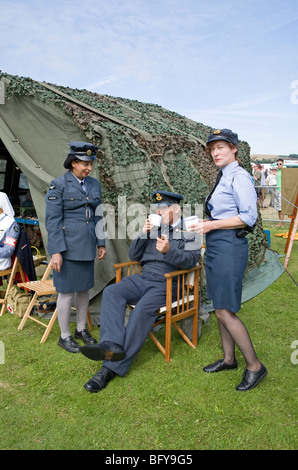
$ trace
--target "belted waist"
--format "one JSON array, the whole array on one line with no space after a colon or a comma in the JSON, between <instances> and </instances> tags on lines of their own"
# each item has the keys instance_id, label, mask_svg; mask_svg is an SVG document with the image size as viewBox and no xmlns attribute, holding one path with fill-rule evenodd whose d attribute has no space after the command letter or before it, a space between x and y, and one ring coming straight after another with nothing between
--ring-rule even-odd
<instances>
[{"instance_id":1,"label":"belted waist","mask_svg":"<svg viewBox=\"0 0 298 470\"><path fill-rule=\"evenodd\" d=\"M83 213L81 216L77 216L76 214L71 215L71 213L67 213L67 214L68 215L64 216L64 220L73 220L78 219L76 220L81 220L83 216ZM85 218L88 219L94 218L94 213L92 209L88 208L86 208L85 211Z\"/></svg>"}]
</instances>

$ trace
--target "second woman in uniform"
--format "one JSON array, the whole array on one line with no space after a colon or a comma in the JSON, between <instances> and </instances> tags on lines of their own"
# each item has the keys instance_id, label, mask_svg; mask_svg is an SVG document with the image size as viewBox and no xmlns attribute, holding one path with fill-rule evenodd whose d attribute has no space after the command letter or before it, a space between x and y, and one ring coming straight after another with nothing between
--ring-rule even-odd
<instances>
[{"instance_id":1,"label":"second woman in uniform","mask_svg":"<svg viewBox=\"0 0 298 470\"><path fill-rule=\"evenodd\" d=\"M61 330L61 334L58 344L69 352L76 353L80 351L80 346L71 334L69 325L72 302L74 294L77 314L77 326L74 337L81 340L86 344L95 344L96 341L85 328L89 302L89 290L94 286L94 260L97 254L98 259L103 259L106 253L105 240L97 238L95 227L100 218L96 211L101 202L101 187L98 180L89 176L94 161L97 147L89 143L83 142L70 142L70 152L64 163L67 173L52 181L46 197L46 226L48 233L48 251L51 256L51 263L54 272L53 277L54 285L58 293L57 305L59 326Z\"/></svg>"},{"instance_id":2,"label":"second woman in uniform","mask_svg":"<svg viewBox=\"0 0 298 470\"><path fill-rule=\"evenodd\" d=\"M236 387L237 391L244 391L251 390L264 378L267 373L265 366L260 362L256 354L249 335L244 325L236 314L241 307L242 284L248 260L248 242L245 235L254 228L257 218L256 194L251 177L247 171L239 165L237 157L238 135L228 129L221 129L208 136L207 149L219 171L217 181L206 201L205 212L208 218L202 222L202 229L206 236L206 270L207 292L208 298L212 299L218 321L223 351L223 358L205 367L204 371L208 373L214 373L219 371L237 369L238 365L235 356L235 343L238 346L244 357L246 364L241 383Z\"/></svg>"}]
</instances>

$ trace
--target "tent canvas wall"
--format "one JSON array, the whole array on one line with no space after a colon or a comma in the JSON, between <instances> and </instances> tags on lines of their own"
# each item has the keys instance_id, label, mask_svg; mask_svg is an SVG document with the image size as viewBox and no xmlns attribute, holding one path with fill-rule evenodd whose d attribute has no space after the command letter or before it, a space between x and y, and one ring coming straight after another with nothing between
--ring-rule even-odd
<instances>
[{"instance_id":1,"label":"tent canvas wall","mask_svg":"<svg viewBox=\"0 0 298 470\"><path fill-rule=\"evenodd\" d=\"M39 82L26 78L2 74L0 78L5 87L5 103L0 106L0 137L12 157L27 177L38 217L45 246L47 242L47 234L45 228L45 196L51 180L64 172L63 163L67 155L69 142L73 140L90 141L99 146L98 158L92 174L100 180L102 187L103 202L115 209L116 223L122 222L119 212L119 200L125 197L126 204L139 203L147 205L149 211L152 191L162 189L178 192L184 195L184 202L193 212L198 204L202 204L214 181L217 170L210 157L206 156L204 143L208 134L214 129L186 118L156 105L91 93L86 90L75 90ZM104 261L95 261L95 287L91 293L91 312L98 314L98 303L103 288L115 278L113 263L127 259L129 239L116 237L107 240L107 255ZM261 264L266 253L266 243L260 219L259 226L249 238L250 249L249 270ZM249 144L240 140L239 153L244 167L251 172Z\"/></svg>"}]
</instances>

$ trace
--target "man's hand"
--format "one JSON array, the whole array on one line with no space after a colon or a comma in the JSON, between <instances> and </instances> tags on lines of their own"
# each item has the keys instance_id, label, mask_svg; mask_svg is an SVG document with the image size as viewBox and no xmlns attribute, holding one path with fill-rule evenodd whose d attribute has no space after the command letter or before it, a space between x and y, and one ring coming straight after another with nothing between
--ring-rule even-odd
<instances>
[{"instance_id":1,"label":"man's hand","mask_svg":"<svg viewBox=\"0 0 298 470\"><path fill-rule=\"evenodd\" d=\"M169 241L167 236L164 234L157 238L156 247L156 249L160 252L164 254L168 252L170 247Z\"/></svg>"},{"instance_id":2,"label":"man's hand","mask_svg":"<svg viewBox=\"0 0 298 470\"><path fill-rule=\"evenodd\" d=\"M145 234L147 234L152 228L153 227L148 218L147 218L144 225L142 229L142 232Z\"/></svg>"}]
</instances>

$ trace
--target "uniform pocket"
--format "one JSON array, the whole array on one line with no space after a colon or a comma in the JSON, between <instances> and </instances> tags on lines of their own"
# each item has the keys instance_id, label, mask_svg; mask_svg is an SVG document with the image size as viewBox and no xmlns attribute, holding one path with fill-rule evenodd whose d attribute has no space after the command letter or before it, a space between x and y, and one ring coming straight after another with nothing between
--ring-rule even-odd
<instances>
[{"instance_id":1,"label":"uniform pocket","mask_svg":"<svg viewBox=\"0 0 298 470\"><path fill-rule=\"evenodd\" d=\"M76 234L77 230L77 225L75 222L75 221L68 220L64 222L63 229L64 233L66 237L73 236Z\"/></svg>"},{"instance_id":2,"label":"uniform pocket","mask_svg":"<svg viewBox=\"0 0 298 470\"><path fill-rule=\"evenodd\" d=\"M81 205L81 204L83 200L83 195L79 194L78 192L74 193L68 192L64 192L63 197L64 210L71 210Z\"/></svg>"},{"instance_id":3,"label":"uniform pocket","mask_svg":"<svg viewBox=\"0 0 298 470\"><path fill-rule=\"evenodd\" d=\"M96 203L97 200L97 203L100 201L101 197L99 192L94 191L93 190L90 194L92 200Z\"/></svg>"}]
</instances>

